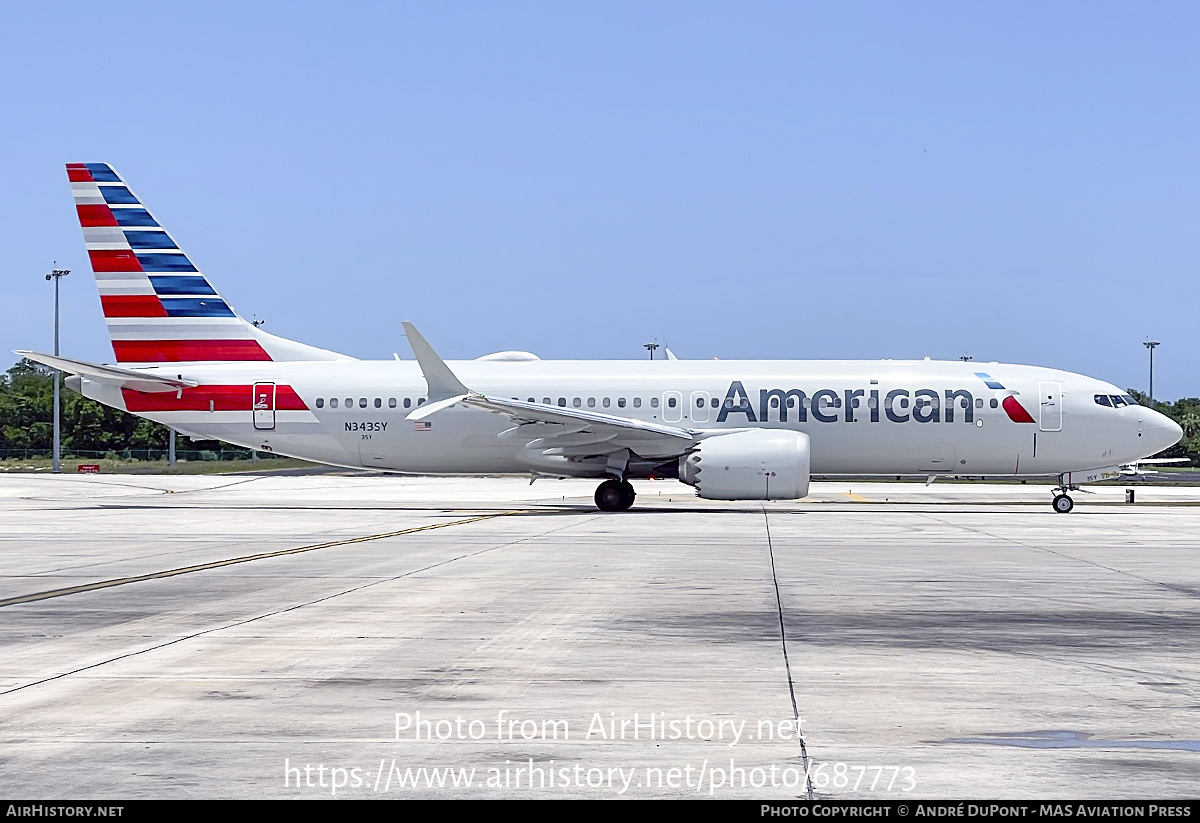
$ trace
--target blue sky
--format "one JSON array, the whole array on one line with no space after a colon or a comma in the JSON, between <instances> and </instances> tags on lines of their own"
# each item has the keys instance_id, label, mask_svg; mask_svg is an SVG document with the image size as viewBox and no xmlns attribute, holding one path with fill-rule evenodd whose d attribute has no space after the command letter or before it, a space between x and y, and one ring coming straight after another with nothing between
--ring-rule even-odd
<instances>
[{"instance_id":1,"label":"blue sky","mask_svg":"<svg viewBox=\"0 0 1200 823\"><path fill-rule=\"evenodd\" d=\"M65 162L110 162L240 313L266 319L268 331L361 357L409 356L399 321L412 319L448 359L517 347L551 358L639 358L646 340L667 341L679 356L699 358L956 358L1054 366L1145 389L1147 334L1159 340L1154 387L1159 398L1200 395L1198 299L1200 7L1193 3L851 2L825 3L135 3L6 5L0 140L10 179L0 263L0 349L51 348L52 298L43 276L54 260L74 273L63 282L63 352L83 359L112 360L63 168Z\"/></svg>"}]
</instances>

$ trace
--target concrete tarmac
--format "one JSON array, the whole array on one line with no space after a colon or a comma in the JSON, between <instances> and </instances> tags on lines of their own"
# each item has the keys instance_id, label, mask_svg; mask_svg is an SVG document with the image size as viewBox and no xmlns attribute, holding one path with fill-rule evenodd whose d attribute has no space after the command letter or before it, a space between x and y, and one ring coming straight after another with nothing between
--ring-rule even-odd
<instances>
[{"instance_id":1,"label":"concrete tarmac","mask_svg":"<svg viewBox=\"0 0 1200 823\"><path fill-rule=\"evenodd\" d=\"M1049 486L820 482L805 501L764 504L703 502L675 481L642 482L634 511L604 515L591 506L592 482L503 478L96 476L8 475L0 482L0 794L35 798L600 797L805 798L810 778L817 798L1162 798L1195 796L1200 774L1200 489L1137 486L1135 505L1124 504L1124 486L1079 495L1071 515L1051 511Z\"/></svg>"}]
</instances>

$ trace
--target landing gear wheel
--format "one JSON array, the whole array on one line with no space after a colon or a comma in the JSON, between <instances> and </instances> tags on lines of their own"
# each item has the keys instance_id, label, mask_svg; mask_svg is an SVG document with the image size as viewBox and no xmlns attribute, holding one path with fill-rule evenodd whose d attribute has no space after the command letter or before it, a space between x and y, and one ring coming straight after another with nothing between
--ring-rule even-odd
<instances>
[{"instance_id":1,"label":"landing gear wheel","mask_svg":"<svg viewBox=\"0 0 1200 823\"><path fill-rule=\"evenodd\" d=\"M622 493L622 497L620 509L622 511L628 510L633 504L637 494L631 484L627 481L622 481L620 485Z\"/></svg>"},{"instance_id":2,"label":"landing gear wheel","mask_svg":"<svg viewBox=\"0 0 1200 823\"><path fill-rule=\"evenodd\" d=\"M626 499L626 494L620 481L613 479L608 479L601 483L596 490L594 497L596 505L601 511L610 512L620 511L629 506L622 506Z\"/></svg>"},{"instance_id":3,"label":"landing gear wheel","mask_svg":"<svg viewBox=\"0 0 1200 823\"><path fill-rule=\"evenodd\" d=\"M1058 494L1053 498L1052 505L1056 513L1069 513L1073 508L1074 504L1072 498L1065 494Z\"/></svg>"}]
</instances>

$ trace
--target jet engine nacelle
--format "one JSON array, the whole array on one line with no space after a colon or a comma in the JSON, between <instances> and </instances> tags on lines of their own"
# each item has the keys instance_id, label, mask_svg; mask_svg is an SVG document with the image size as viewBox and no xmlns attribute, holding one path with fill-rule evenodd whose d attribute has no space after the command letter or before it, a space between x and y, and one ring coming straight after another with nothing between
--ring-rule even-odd
<instances>
[{"instance_id":1,"label":"jet engine nacelle","mask_svg":"<svg viewBox=\"0 0 1200 823\"><path fill-rule=\"evenodd\" d=\"M807 434L792 431L762 429L719 435L703 440L693 452L680 460L679 479L696 488L698 496L705 499L728 500L798 499L808 495L810 472L810 441Z\"/></svg>"}]
</instances>

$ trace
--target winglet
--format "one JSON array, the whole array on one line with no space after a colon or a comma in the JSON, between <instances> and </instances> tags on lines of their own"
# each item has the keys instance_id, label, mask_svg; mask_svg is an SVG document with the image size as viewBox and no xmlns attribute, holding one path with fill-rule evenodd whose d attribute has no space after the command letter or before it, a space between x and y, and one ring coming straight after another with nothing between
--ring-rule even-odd
<instances>
[{"instance_id":1,"label":"winglet","mask_svg":"<svg viewBox=\"0 0 1200 823\"><path fill-rule=\"evenodd\" d=\"M427 383L429 403L433 403L472 394L471 390L464 386L411 322L403 321L402 326Z\"/></svg>"}]
</instances>

